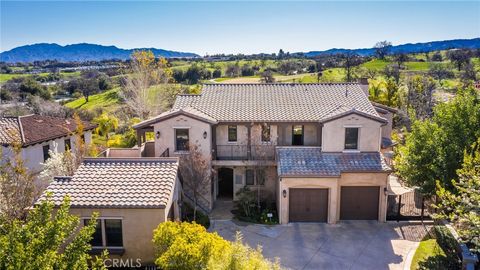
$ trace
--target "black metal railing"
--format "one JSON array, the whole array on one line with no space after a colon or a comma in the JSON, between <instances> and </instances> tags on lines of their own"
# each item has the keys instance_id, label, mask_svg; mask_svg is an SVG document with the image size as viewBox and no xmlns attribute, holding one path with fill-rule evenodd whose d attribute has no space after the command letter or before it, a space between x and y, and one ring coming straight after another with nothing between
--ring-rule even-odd
<instances>
[{"instance_id":1,"label":"black metal railing","mask_svg":"<svg viewBox=\"0 0 480 270\"><path fill-rule=\"evenodd\" d=\"M217 145L216 151L215 155L217 160L273 160L275 157L275 145L260 144L258 145L251 145L250 147L247 145L235 145Z\"/></svg>"},{"instance_id":2,"label":"black metal railing","mask_svg":"<svg viewBox=\"0 0 480 270\"><path fill-rule=\"evenodd\" d=\"M170 156L169 153L169 148L168 148L159 156L162 157L169 157Z\"/></svg>"}]
</instances>

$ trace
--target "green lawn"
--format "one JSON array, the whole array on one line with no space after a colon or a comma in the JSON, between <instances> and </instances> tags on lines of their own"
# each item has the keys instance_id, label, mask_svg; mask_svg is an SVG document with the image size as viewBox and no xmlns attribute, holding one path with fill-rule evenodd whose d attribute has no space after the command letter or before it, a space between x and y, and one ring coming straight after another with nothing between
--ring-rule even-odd
<instances>
[{"instance_id":1,"label":"green lawn","mask_svg":"<svg viewBox=\"0 0 480 270\"><path fill-rule=\"evenodd\" d=\"M29 76L29 74L0 74L0 82L4 82L12 79L18 77L22 77Z\"/></svg>"},{"instance_id":2,"label":"green lawn","mask_svg":"<svg viewBox=\"0 0 480 270\"><path fill-rule=\"evenodd\" d=\"M118 87L89 97L89 102L86 102L85 98L83 97L80 98L65 104L67 107L75 109L81 109L92 110L96 108L102 108L106 110L112 110L119 105L120 100L118 94L119 89Z\"/></svg>"},{"instance_id":3,"label":"green lawn","mask_svg":"<svg viewBox=\"0 0 480 270\"><path fill-rule=\"evenodd\" d=\"M14 78L24 77L33 76L37 75L41 77L45 77L49 75L51 73L44 73L34 74L6 74L2 73L1 75L0 73L0 82L4 82L10 80ZM76 77L80 75L80 71L75 71L77 72L61 72L60 75L64 77L69 78Z\"/></svg>"},{"instance_id":4,"label":"green lawn","mask_svg":"<svg viewBox=\"0 0 480 270\"><path fill-rule=\"evenodd\" d=\"M435 239L428 239L420 242L420 244L415 253L412 262L410 270L423 269L446 269L442 267L446 264L443 264L447 258L444 252Z\"/></svg>"},{"instance_id":5,"label":"green lawn","mask_svg":"<svg viewBox=\"0 0 480 270\"><path fill-rule=\"evenodd\" d=\"M387 65L392 64L392 63L386 60L383 60L375 59L368 62L363 63L361 66L362 67L379 71L383 70Z\"/></svg>"}]
</instances>

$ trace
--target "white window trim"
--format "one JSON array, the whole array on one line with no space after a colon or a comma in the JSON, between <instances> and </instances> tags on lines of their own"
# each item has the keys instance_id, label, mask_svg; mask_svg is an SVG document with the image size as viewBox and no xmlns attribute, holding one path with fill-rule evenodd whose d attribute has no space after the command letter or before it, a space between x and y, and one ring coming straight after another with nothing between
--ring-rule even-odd
<instances>
[{"instance_id":1,"label":"white window trim","mask_svg":"<svg viewBox=\"0 0 480 270\"><path fill-rule=\"evenodd\" d=\"M123 217L98 217L97 220L100 220L102 236L102 246L92 246L92 248L114 249L123 249L124 247L124 240ZM105 225L104 220L122 220L122 246L107 246L106 243L106 233L104 223ZM90 217L81 217L81 220L89 220L92 218ZM86 221L83 221L83 225L84 223Z\"/></svg>"}]
</instances>

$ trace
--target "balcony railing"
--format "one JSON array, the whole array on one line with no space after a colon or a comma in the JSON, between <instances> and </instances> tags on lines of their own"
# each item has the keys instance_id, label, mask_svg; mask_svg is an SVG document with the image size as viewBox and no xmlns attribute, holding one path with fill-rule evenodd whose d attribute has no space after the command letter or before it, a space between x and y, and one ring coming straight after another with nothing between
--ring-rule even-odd
<instances>
[{"instance_id":1,"label":"balcony railing","mask_svg":"<svg viewBox=\"0 0 480 270\"><path fill-rule=\"evenodd\" d=\"M273 160L275 157L275 145L262 144L258 145L251 145L250 147L247 145L235 145L217 145L216 152L216 159L219 160Z\"/></svg>"}]
</instances>

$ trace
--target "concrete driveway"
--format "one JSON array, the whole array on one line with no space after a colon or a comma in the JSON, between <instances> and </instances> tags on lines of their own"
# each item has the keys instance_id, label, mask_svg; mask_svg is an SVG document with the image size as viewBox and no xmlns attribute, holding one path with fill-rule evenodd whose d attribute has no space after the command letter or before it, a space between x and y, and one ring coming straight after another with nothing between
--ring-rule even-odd
<instances>
[{"instance_id":1,"label":"concrete driveway","mask_svg":"<svg viewBox=\"0 0 480 270\"><path fill-rule=\"evenodd\" d=\"M246 224L230 220L212 221L211 231L217 231L223 238L234 241L236 231L240 231L243 236L244 242L253 247L262 245L264 256L273 260L279 257L281 266L290 269L405 269L409 269L410 261L420 240L426 234L426 229L423 225L417 224L397 222L382 223L366 221L344 222L335 225L306 223L299 223L284 225L269 226L254 224Z\"/></svg>"}]
</instances>

